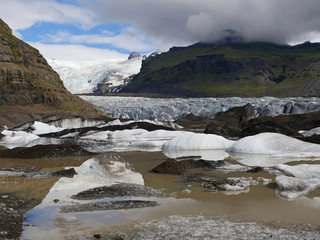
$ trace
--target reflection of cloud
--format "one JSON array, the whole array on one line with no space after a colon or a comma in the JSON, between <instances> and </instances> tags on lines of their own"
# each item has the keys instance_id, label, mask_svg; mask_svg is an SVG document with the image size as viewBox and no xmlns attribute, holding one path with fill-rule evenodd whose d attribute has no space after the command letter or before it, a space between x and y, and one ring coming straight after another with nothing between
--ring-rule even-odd
<instances>
[{"instance_id":1,"label":"reflection of cloud","mask_svg":"<svg viewBox=\"0 0 320 240\"><path fill-rule=\"evenodd\" d=\"M192 156L199 156L201 159L206 160L222 160L230 156L229 155L229 154L223 150L185 150L173 149L171 150L167 149L163 149L163 152L167 157L172 158L178 158Z\"/></svg>"}]
</instances>

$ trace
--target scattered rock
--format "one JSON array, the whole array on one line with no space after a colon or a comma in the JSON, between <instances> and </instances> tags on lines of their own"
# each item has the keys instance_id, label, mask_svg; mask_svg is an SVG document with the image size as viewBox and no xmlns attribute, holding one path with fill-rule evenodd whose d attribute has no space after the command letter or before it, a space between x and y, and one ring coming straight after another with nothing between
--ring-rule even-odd
<instances>
[{"instance_id":1,"label":"scattered rock","mask_svg":"<svg viewBox=\"0 0 320 240\"><path fill-rule=\"evenodd\" d=\"M100 234L94 234L94 238L101 239L102 235Z\"/></svg>"},{"instance_id":2,"label":"scattered rock","mask_svg":"<svg viewBox=\"0 0 320 240\"><path fill-rule=\"evenodd\" d=\"M120 200L118 201L99 202L84 204L67 206L60 208L60 212L64 213L73 212L85 212L90 211L109 210L113 210L128 209L137 208L152 207L160 205L158 203L154 201L134 200Z\"/></svg>"},{"instance_id":3,"label":"scattered rock","mask_svg":"<svg viewBox=\"0 0 320 240\"><path fill-rule=\"evenodd\" d=\"M68 168L70 169L61 170L52 172L51 175L51 176L66 177L72 177L76 174L77 174L75 170L73 169L75 168Z\"/></svg>"},{"instance_id":4,"label":"scattered rock","mask_svg":"<svg viewBox=\"0 0 320 240\"><path fill-rule=\"evenodd\" d=\"M169 159L152 169L151 171L155 173L166 174L180 175L184 174L187 170L195 168L215 169L215 165L220 163L218 162L220 161L215 161L195 160L187 160L177 161L173 159Z\"/></svg>"},{"instance_id":5,"label":"scattered rock","mask_svg":"<svg viewBox=\"0 0 320 240\"><path fill-rule=\"evenodd\" d=\"M106 198L110 198L126 196L139 197L166 197L170 196L160 191L142 185L126 183L121 183L119 184L115 184L110 186L106 186L90 189L79 193L71 197L74 199L83 200L88 200Z\"/></svg>"},{"instance_id":6,"label":"scattered rock","mask_svg":"<svg viewBox=\"0 0 320 240\"><path fill-rule=\"evenodd\" d=\"M58 203L59 201L59 199L54 199L53 201L54 203Z\"/></svg>"},{"instance_id":7,"label":"scattered rock","mask_svg":"<svg viewBox=\"0 0 320 240\"><path fill-rule=\"evenodd\" d=\"M0 199L0 239L19 239L20 236L22 231L23 215L21 211L21 210L24 206L25 202L16 198L14 194L10 193L6 194L4 194Z\"/></svg>"},{"instance_id":8,"label":"scattered rock","mask_svg":"<svg viewBox=\"0 0 320 240\"><path fill-rule=\"evenodd\" d=\"M26 159L37 158L52 158L56 157L79 156L89 156L97 154L88 151L84 149L80 146L72 144L62 144L60 145L37 145L29 148L23 147L19 147L17 148L0 151L0 157L7 158L22 158Z\"/></svg>"}]
</instances>

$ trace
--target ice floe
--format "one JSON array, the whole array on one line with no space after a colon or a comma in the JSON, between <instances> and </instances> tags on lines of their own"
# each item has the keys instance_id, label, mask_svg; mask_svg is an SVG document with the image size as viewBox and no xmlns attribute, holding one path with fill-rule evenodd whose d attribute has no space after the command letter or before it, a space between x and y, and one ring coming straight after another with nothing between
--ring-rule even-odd
<instances>
[{"instance_id":1,"label":"ice floe","mask_svg":"<svg viewBox=\"0 0 320 240\"><path fill-rule=\"evenodd\" d=\"M276 182L278 185L279 191L279 195L291 199L296 198L301 196L306 195L310 192L320 187L320 164L303 164L292 166L282 164L275 167L275 169L280 171L282 174L276 177Z\"/></svg>"}]
</instances>

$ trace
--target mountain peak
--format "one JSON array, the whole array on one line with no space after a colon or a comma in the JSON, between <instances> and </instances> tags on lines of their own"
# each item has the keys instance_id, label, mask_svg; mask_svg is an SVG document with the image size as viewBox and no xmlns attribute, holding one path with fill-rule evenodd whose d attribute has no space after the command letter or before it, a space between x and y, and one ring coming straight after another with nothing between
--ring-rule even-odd
<instances>
[{"instance_id":1,"label":"mountain peak","mask_svg":"<svg viewBox=\"0 0 320 240\"><path fill-rule=\"evenodd\" d=\"M136 52L133 52L129 55L128 60L130 60L131 59L140 57L141 55Z\"/></svg>"}]
</instances>

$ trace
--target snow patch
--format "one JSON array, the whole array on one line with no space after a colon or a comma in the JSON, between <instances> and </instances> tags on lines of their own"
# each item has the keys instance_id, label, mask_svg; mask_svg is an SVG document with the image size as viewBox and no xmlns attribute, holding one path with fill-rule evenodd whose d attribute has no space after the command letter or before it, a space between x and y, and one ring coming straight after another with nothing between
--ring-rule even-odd
<instances>
[{"instance_id":1,"label":"snow patch","mask_svg":"<svg viewBox=\"0 0 320 240\"><path fill-rule=\"evenodd\" d=\"M24 146L40 138L36 135L32 133L28 133L23 131L16 131L4 130L0 133L4 135L5 136L0 139L0 145L4 146L10 149Z\"/></svg>"}]
</instances>

